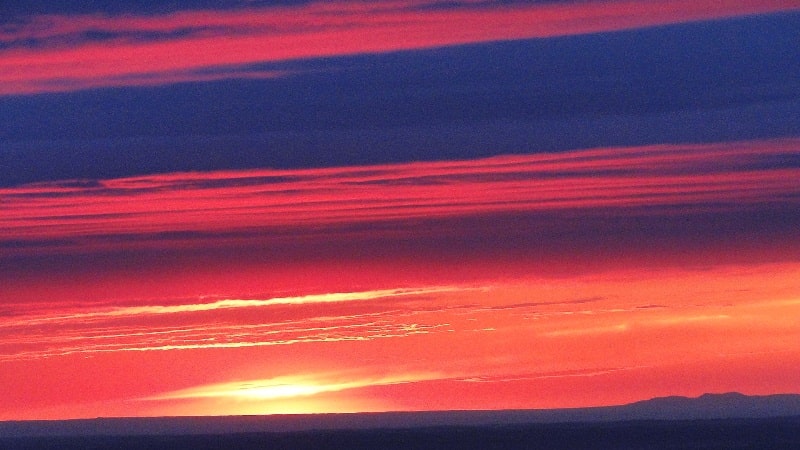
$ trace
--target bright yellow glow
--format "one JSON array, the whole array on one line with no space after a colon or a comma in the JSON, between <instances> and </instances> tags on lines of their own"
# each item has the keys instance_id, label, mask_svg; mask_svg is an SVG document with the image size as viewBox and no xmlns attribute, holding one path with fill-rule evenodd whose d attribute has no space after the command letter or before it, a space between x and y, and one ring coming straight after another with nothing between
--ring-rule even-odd
<instances>
[{"instance_id":1,"label":"bright yellow glow","mask_svg":"<svg viewBox=\"0 0 800 450\"><path fill-rule=\"evenodd\" d=\"M353 387L353 383L348 383L324 385L296 384L279 384L255 385L252 383L242 383L237 386L234 382L229 388L215 391L199 392L196 396L211 397L240 397L248 399L274 399L292 397L309 396L325 392L337 391Z\"/></svg>"},{"instance_id":2,"label":"bright yellow glow","mask_svg":"<svg viewBox=\"0 0 800 450\"><path fill-rule=\"evenodd\" d=\"M367 379L358 379L341 382L326 380L324 374L315 379L311 377L291 376L285 376L268 379L242 381L212 384L199 386L166 393L145 400L163 400L213 398L223 398L239 400L270 400L312 396L320 394L372 386L381 386L429 380L440 378L441 374L410 374L401 376Z\"/></svg>"}]
</instances>

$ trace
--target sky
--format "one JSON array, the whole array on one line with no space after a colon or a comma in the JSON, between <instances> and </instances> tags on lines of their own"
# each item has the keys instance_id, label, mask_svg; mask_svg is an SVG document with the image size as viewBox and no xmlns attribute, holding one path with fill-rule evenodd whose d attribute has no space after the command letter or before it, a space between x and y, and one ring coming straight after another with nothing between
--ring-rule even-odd
<instances>
[{"instance_id":1,"label":"sky","mask_svg":"<svg viewBox=\"0 0 800 450\"><path fill-rule=\"evenodd\" d=\"M0 420L115 417L588 407L626 403L661 396L737 391L747 394L800 393L800 85L800 7L795 1L591 1L144 1L114 2L0 2Z\"/></svg>"}]
</instances>

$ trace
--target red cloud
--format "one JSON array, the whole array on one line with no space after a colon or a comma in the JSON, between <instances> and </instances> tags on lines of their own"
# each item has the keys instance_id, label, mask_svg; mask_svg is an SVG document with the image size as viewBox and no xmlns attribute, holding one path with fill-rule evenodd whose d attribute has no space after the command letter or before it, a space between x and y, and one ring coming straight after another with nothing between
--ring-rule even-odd
<instances>
[{"instance_id":1,"label":"red cloud","mask_svg":"<svg viewBox=\"0 0 800 450\"><path fill-rule=\"evenodd\" d=\"M36 16L26 25L0 32L0 42L7 47L0 52L0 96L68 91L107 86L131 86L242 77L272 77L282 73L241 71L242 66L287 60L429 48L480 42L601 32L797 9L797 2L785 0L764 0L748 2L701 0L672 0L660 2L620 1L607 2L582 2L571 4L523 5L488 8L463 7L447 9L424 9L425 2L386 2L376 3L334 2L312 3L304 6L226 11L190 11L158 16ZM92 32L104 35L102 39L86 39L85 35ZM34 48L25 45L30 39L38 43Z\"/></svg>"},{"instance_id":2,"label":"red cloud","mask_svg":"<svg viewBox=\"0 0 800 450\"><path fill-rule=\"evenodd\" d=\"M771 162L797 152L798 140L781 140L718 144L634 147L498 157L476 160L317 169L228 171L145 176L95 182L44 183L0 190L6 212L0 219L0 242L56 242L63 240L197 233L207 239L214 235L269 230L291 229L299 232L325 226L439 218L574 210L586 215L612 210L620 214L632 208L649 208L669 215L670 208L681 207L683 211L731 210L790 199L798 193L798 168L774 166Z\"/></svg>"}]
</instances>

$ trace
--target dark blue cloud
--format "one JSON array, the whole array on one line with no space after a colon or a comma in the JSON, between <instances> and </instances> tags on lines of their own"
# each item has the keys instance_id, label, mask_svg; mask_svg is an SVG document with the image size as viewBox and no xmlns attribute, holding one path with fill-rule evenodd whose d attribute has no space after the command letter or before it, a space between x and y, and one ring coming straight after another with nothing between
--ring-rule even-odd
<instances>
[{"instance_id":1,"label":"dark blue cloud","mask_svg":"<svg viewBox=\"0 0 800 450\"><path fill-rule=\"evenodd\" d=\"M312 0L145 0L63 0L59 1L43 0L27 0L25 1L8 1L0 2L0 23L11 22L42 14L86 14L99 13L112 15L121 14L159 14L198 9L221 10L260 7L301 5L316 2ZM434 10L493 7L505 5L522 5L564 3L574 3L576 0L496 0L474 1L443 1L432 0L423 4L413 6L408 8L422 10Z\"/></svg>"},{"instance_id":2,"label":"dark blue cloud","mask_svg":"<svg viewBox=\"0 0 800 450\"><path fill-rule=\"evenodd\" d=\"M59 47L66 47L89 43L98 43L114 41L139 42L149 42L173 40L198 34L212 32L218 34L224 34L227 30L221 27L214 28L206 27L187 27L164 31L130 31L90 30L77 33L58 35L59 34L43 37L25 37L0 41L0 50L19 48L31 49Z\"/></svg>"},{"instance_id":3,"label":"dark blue cloud","mask_svg":"<svg viewBox=\"0 0 800 450\"><path fill-rule=\"evenodd\" d=\"M265 80L232 80L143 88L108 88L69 93L0 98L0 185L69 178L102 178L169 171L259 167L306 167L461 158L603 146L674 142L735 140L800 135L800 46L800 14L778 14L611 33L507 42L385 54L292 61L232 68L242 74L257 70L286 71L295 75Z\"/></svg>"},{"instance_id":4,"label":"dark blue cloud","mask_svg":"<svg viewBox=\"0 0 800 450\"><path fill-rule=\"evenodd\" d=\"M311 0L158 0L63 0L59 1L43 0L28 0L26 1L6 1L0 2L0 23L22 20L31 16L45 14L86 14L99 13L111 15L122 14L161 14L179 11L197 9L233 9L246 7L296 5L311 3Z\"/></svg>"}]
</instances>

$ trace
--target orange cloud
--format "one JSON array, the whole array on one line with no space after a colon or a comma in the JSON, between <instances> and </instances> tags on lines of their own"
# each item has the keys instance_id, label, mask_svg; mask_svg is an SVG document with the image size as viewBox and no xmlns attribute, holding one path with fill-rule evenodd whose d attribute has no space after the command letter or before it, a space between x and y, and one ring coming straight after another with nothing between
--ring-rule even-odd
<instances>
[{"instance_id":1,"label":"orange cloud","mask_svg":"<svg viewBox=\"0 0 800 450\"><path fill-rule=\"evenodd\" d=\"M0 95L20 95L47 92L58 92L109 86L133 86L232 78L260 78L286 75L280 70L247 70L249 65L300 59L429 48L490 41L557 36L601 32L797 9L797 3L789 0L766 0L752 1L672 0L656 2L619 0L608 2L587 2L487 7L476 7L468 3L452 8L427 8L429 2L314 2L301 6L222 11L188 11L159 16L35 16L26 24L0 32L0 41L7 46L0 53ZM107 37L93 41L82 37L87 32L99 32ZM30 40L38 43L33 48L26 45Z\"/></svg>"},{"instance_id":2,"label":"orange cloud","mask_svg":"<svg viewBox=\"0 0 800 450\"><path fill-rule=\"evenodd\" d=\"M54 302L45 307L38 305L26 313L24 305L17 306L14 316L0 320L0 331L4 336L4 343L0 347L0 361L27 360L76 354L93 354L113 352L134 352L258 347L316 342L330 342L403 337L434 332L446 325L436 323L420 324L413 321L411 312L397 311L399 305L434 296L463 295L476 289L469 287L435 287L403 288L344 293L315 294L267 299L224 299L207 302L109 307L104 305L84 305L78 308L68 302ZM317 308L322 304L339 304L343 309L320 314ZM208 323L209 313L218 319L227 318L224 324ZM277 323L269 319L282 313L287 318ZM367 301L381 302L372 307L357 304ZM249 309L246 314L239 309Z\"/></svg>"},{"instance_id":3,"label":"orange cloud","mask_svg":"<svg viewBox=\"0 0 800 450\"><path fill-rule=\"evenodd\" d=\"M55 315L50 310L45 317L18 319L17 323L28 325L39 324L47 322L85 321L97 318L133 317L140 315L155 315L188 313L241 308L254 308L281 305L297 305L375 300L406 296L423 295L461 290L455 287L428 287L417 289L401 288L359 292L341 293L312 294L294 297L280 297L268 299L224 299L203 303L168 305L156 305L117 307L91 312L76 312L71 314Z\"/></svg>"},{"instance_id":4,"label":"orange cloud","mask_svg":"<svg viewBox=\"0 0 800 450\"><path fill-rule=\"evenodd\" d=\"M55 417L108 415L221 414L487 408L582 406L625 402L658 395L691 395L734 388L755 394L799 389L797 378L784 375L798 360L800 294L798 262L647 271L633 268L562 278L531 275L515 280L498 280L475 287L385 298L378 301L311 302L156 314L139 314L47 323L22 323L14 316L0 317L0 384L11 387L0 401L0 418L44 418L46 406L72 405L70 412ZM76 306L55 301L27 315L58 316ZM87 313L104 309L86 301L81 308ZM45 373L57 373L58 377L41 377Z\"/></svg>"}]
</instances>

